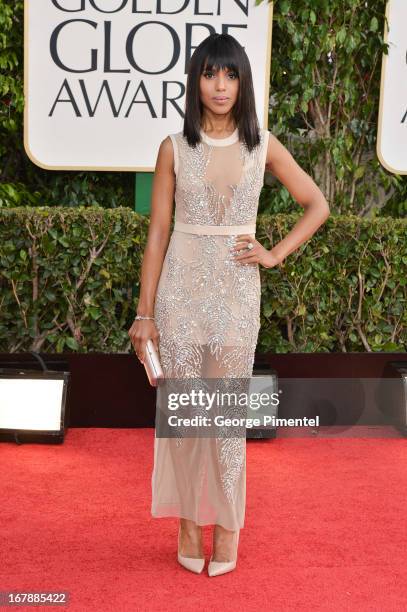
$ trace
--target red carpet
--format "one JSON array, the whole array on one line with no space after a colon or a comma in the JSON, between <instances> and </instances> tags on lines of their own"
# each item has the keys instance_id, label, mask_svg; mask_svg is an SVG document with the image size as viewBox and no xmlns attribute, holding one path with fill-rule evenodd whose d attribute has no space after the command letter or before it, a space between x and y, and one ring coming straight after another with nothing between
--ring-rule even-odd
<instances>
[{"instance_id":1,"label":"red carpet","mask_svg":"<svg viewBox=\"0 0 407 612\"><path fill-rule=\"evenodd\" d=\"M149 610L257 610L262 606L279 611L355 610L362 611L404 611L407 606L407 444L405 438L345 439L282 438L271 441L247 441L247 495L246 524L240 535L239 558L236 570L223 576L194 575L178 565L176 558L177 519L150 517L150 486L154 430L150 429L70 429L62 446L1 443L1 520L0 591L70 591L70 605L9 608L23 610L126 611ZM211 526L205 528L205 553L210 554Z\"/></svg>"}]
</instances>

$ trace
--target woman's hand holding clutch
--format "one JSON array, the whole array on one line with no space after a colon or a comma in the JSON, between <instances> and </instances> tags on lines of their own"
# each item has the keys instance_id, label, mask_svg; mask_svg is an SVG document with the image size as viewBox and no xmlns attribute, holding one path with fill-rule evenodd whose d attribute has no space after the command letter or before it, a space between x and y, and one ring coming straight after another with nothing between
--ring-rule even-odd
<instances>
[{"instance_id":1,"label":"woman's hand holding clutch","mask_svg":"<svg viewBox=\"0 0 407 612\"><path fill-rule=\"evenodd\" d=\"M135 319L128 333L138 358L145 367L147 375L152 386L157 386L158 380L164 377L160 363L158 342L159 338L159 333L153 320L147 319Z\"/></svg>"}]
</instances>

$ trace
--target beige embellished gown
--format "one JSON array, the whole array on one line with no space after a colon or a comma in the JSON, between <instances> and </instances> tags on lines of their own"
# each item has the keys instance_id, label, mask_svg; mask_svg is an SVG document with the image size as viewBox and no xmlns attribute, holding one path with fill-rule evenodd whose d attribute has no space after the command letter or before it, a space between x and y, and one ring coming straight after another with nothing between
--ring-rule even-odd
<instances>
[{"instance_id":1,"label":"beige embellished gown","mask_svg":"<svg viewBox=\"0 0 407 612\"><path fill-rule=\"evenodd\" d=\"M263 184L269 131L260 129L260 144L250 152L240 140L237 128L234 133L224 139L214 139L201 132L201 143L191 148L181 132L170 135L174 151L174 169L176 177L174 230L171 235L156 293L154 315L159 337L160 358L165 377L182 380L205 378L251 378L260 323L260 276L258 264L243 264L233 260L230 249L239 234L255 234L259 196ZM218 524L229 530L239 530L244 524L246 492L246 437L157 437L156 419L151 512L154 517L172 516L189 519L199 525Z\"/></svg>"}]
</instances>

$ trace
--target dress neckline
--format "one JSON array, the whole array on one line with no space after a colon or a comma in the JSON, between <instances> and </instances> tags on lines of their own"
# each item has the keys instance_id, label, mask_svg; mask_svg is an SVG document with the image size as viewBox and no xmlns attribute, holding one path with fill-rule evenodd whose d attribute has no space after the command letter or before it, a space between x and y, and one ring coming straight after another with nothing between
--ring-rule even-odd
<instances>
[{"instance_id":1,"label":"dress neckline","mask_svg":"<svg viewBox=\"0 0 407 612\"><path fill-rule=\"evenodd\" d=\"M201 129L200 131L201 139L208 144L214 146L226 146L234 143L239 140L239 132L237 126L233 133L228 136L224 138L213 138L209 136Z\"/></svg>"}]
</instances>

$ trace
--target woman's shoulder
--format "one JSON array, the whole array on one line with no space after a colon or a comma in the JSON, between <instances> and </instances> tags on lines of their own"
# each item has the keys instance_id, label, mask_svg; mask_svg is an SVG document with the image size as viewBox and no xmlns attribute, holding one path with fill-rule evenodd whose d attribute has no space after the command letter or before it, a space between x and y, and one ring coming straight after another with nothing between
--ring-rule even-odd
<instances>
[{"instance_id":1,"label":"woman's shoulder","mask_svg":"<svg viewBox=\"0 0 407 612\"><path fill-rule=\"evenodd\" d=\"M174 132L168 133L166 137L163 142L165 142L167 146L171 147L175 150L179 149L179 148L182 143L182 131L178 131L180 132Z\"/></svg>"},{"instance_id":2,"label":"woman's shoulder","mask_svg":"<svg viewBox=\"0 0 407 612\"><path fill-rule=\"evenodd\" d=\"M182 138L182 132L176 132L174 133L169 133L165 136L161 142L160 146L165 152L173 151L174 153L178 150L180 142L180 138Z\"/></svg>"},{"instance_id":3,"label":"woman's shoulder","mask_svg":"<svg viewBox=\"0 0 407 612\"><path fill-rule=\"evenodd\" d=\"M182 135L182 131L173 133L169 133L163 141L164 146L170 148L172 153L173 159L173 165L176 176L178 172L180 153L180 147Z\"/></svg>"}]
</instances>

